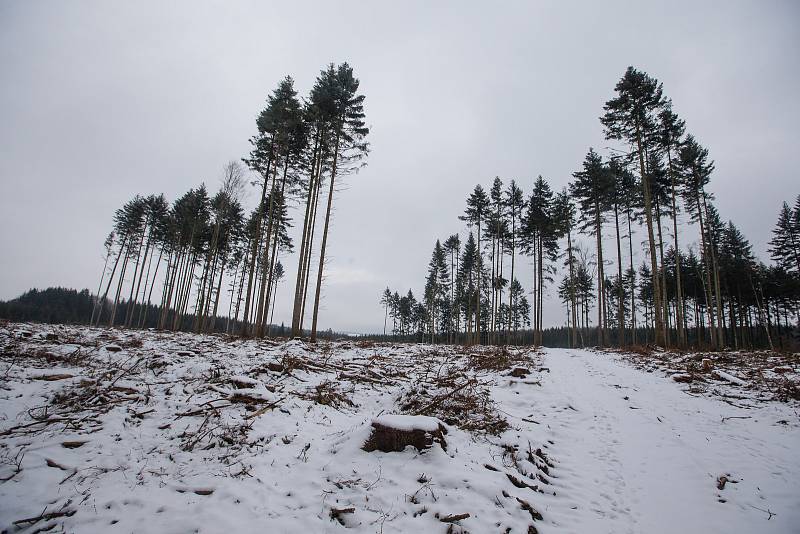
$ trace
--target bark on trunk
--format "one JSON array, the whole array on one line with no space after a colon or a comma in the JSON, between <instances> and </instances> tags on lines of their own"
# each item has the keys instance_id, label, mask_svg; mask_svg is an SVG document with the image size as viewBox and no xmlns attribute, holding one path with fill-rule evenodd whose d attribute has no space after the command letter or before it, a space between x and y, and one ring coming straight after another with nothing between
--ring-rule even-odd
<instances>
[{"instance_id":1,"label":"bark on trunk","mask_svg":"<svg viewBox=\"0 0 800 534\"><path fill-rule=\"evenodd\" d=\"M312 323L311 338L311 343L316 342L317 338L317 334L318 316L325 257L330 222L330 218L338 160L340 136L337 132L332 164L329 189L324 227L320 253L319 264L316 288Z\"/></svg>"}]
</instances>

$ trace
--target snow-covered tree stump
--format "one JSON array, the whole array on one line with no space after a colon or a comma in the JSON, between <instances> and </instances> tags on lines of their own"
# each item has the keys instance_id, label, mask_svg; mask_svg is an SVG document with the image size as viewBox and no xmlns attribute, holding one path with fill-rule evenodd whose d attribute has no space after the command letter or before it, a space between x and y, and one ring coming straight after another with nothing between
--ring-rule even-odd
<instances>
[{"instance_id":1,"label":"snow-covered tree stump","mask_svg":"<svg viewBox=\"0 0 800 534\"><path fill-rule=\"evenodd\" d=\"M396 415L384 415L373 420L372 425L373 429L371 435L362 448L368 452L379 450L385 452L397 452L402 451L408 446L412 446L421 451L429 448L436 442L446 451L447 447L444 435L448 432L446 428L437 418L422 416Z\"/></svg>"}]
</instances>

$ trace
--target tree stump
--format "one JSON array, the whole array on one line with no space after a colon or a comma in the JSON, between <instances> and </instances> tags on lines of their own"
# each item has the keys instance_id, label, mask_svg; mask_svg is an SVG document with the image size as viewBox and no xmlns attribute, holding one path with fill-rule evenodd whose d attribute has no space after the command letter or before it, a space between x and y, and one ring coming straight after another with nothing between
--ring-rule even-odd
<instances>
[{"instance_id":1,"label":"tree stump","mask_svg":"<svg viewBox=\"0 0 800 534\"><path fill-rule=\"evenodd\" d=\"M387 415L375 419L372 423L373 430L371 435L362 448L368 452L379 450L385 452L401 452L408 446L414 446L419 452L428 449L436 442L446 451L448 447L444 436L447 432L446 427L436 418L421 416Z\"/></svg>"}]
</instances>

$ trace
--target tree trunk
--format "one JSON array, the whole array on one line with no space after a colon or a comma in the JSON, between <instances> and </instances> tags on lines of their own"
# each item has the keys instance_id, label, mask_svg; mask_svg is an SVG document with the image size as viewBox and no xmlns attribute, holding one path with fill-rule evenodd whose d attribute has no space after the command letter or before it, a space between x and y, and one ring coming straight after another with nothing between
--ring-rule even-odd
<instances>
[{"instance_id":1,"label":"tree trunk","mask_svg":"<svg viewBox=\"0 0 800 534\"><path fill-rule=\"evenodd\" d=\"M319 174L318 167L321 169L321 165L318 165L319 149L322 132L319 128L316 134L312 158L311 171L309 175L308 196L307 194L302 236L295 287L291 337L301 336L301 327L300 327L304 288L305 270L307 260L306 256L310 255L310 247L307 242L310 231L309 226L313 224L311 220L311 214L312 200L316 186L317 174Z\"/></svg>"},{"instance_id":2,"label":"tree trunk","mask_svg":"<svg viewBox=\"0 0 800 534\"><path fill-rule=\"evenodd\" d=\"M234 317L233 322L235 326L239 319L239 315L241 303L242 294L244 289L244 280L248 264L248 256L250 253L250 242L248 242L247 250L244 257L243 261L242 272L240 276L239 287L236 302Z\"/></svg>"},{"instance_id":3,"label":"tree trunk","mask_svg":"<svg viewBox=\"0 0 800 534\"><path fill-rule=\"evenodd\" d=\"M129 297L126 308L126 314L123 322L123 326L127 327L131 314L135 291L136 281L137 275L142 257L142 248L144 244L144 230L143 228L139 241L139 245L137 253L135 267L131 281L131 285Z\"/></svg>"},{"instance_id":4,"label":"tree trunk","mask_svg":"<svg viewBox=\"0 0 800 534\"><path fill-rule=\"evenodd\" d=\"M656 253L654 232L653 225L653 214L651 202L651 196L649 180L645 167L641 128L637 121L636 126L636 137L645 208L645 215L648 235L654 300L655 342L658 345L665 345L665 336L662 313L661 292L659 276L659 271Z\"/></svg>"},{"instance_id":5,"label":"tree trunk","mask_svg":"<svg viewBox=\"0 0 800 534\"><path fill-rule=\"evenodd\" d=\"M618 345L621 347L625 345L624 326L624 302L625 298L624 293L622 264L620 232L619 228L618 205L615 200L614 205L615 227L616 233L618 276Z\"/></svg>"},{"instance_id":6,"label":"tree trunk","mask_svg":"<svg viewBox=\"0 0 800 534\"><path fill-rule=\"evenodd\" d=\"M107 285L105 290L103 296L100 301L100 308L97 315L95 326L99 325L100 320L106 299L118 265L120 259L122 255L126 245L128 236L125 235L122 242L113 267L112 272L109 277Z\"/></svg>"},{"instance_id":7,"label":"tree trunk","mask_svg":"<svg viewBox=\"0 0 800 534\"><path fill-rule=\"evenodd\" d=\"M99 304L100 300L100 293L107 269L108 263L110 256L110 251L106 255L104 266L102 271L100 280L94 303L90 320L90 325L94 325L95 321L95 314Z\"/></svg>"},{"instance_id":8,"label":"tree trunk","mask_svg":"<svg viewBox=\"0 0 800 534\"><path fill-rule=\"evenodd\" d=\"M629 263L631 275L631 339L632 345L636 346L636 303L635 294L636 290L634 265L633 260L633 250L632 241L633 237L631 223L631 214L630 207L629 204L626 208L626 214L628 230L629 250Z\"/></svg>"},{"instance_id":9,"label":"tree trunk","mask_svg":"<svg viewBox=\"0 0 800 534\"><path fill-rule=\"evenodd\" d=\"M542 326L543 290L544 281L543 276L543 237L541 232L539 233L538 258L538 288L537 317L535 331L536 338L535 343L536 346L542 346Z\"/></svg>"},{"instance_id":10,"label":"tree trunk","mask_svg":"<svg viewBox=\"0 0 800 534\"><path fill-rule=\"evenodd\" d=\"M475 341L476 339L476 344L481 345L481 316L480 312L482 296L481 293L482 265L482 253L480 243L480 234L481 226L480 213L477 220L477 250L478 254L477 261L477 276L476 285L477 289L476 316L475 328L476 334Z\"/></svg>"},{"instance_id":11,"label":"tree trunk","mask_svg":"<svg viewBox=\"0 0 800 534\"><path fill-rule=\"evenodd\" d=\"M681 258L678 233L677 220L676 185L675 176L671 156L671 151L668 147L667 153L668 159L668 167L671 180L671 195L675 258L676 292L676 303L677 343L680 348L685 348L687 344L684 322L685 312L683 297L683 293L681 269Z\"/></svg>"},{"instance_id":12,"label":"tree trunk","mask_svg":"<svg viewBox=\"0 0 800 534\"><path fill-rule=\"evenodd\" d=\"M126 326L132 327L135 308L139 298L139 290L141 286L142 279L144 272L144 266L143 264L139 272L139 276L135 291L133 294L131 308L127 319L126 320ZM149 230L142 263L148 262L148 254L150 251L152 239L152 224ZM148 265L148 278L149 276L149 263ZM152 262L152 257L150 257L150 262Z\"/></svg>"},{"instance_id":13,"label":"tree trunk","mask_svg":"<svg viewBox=\"0 0 800 534\"><path fill-rule=\"evenodd\" d=\"M150 254L148 260L146 273L144 276L144 285L142 289L140 297L138 291L139 288L137 286L137 300L141 301L139 308L139 313L136 319L137 328L141 328L141 319L145 305L145 296L147 292L148 283L150 282L150 276L155 249L157 244L153 243L153 250ZM160 254L159 257L160 260ZM141 277L140 280L141 283Z\"/></svg>"},{"instance_id":14,"label":"tree trunk","mask_svg":"<svg viewBox=\"0 0 800 534\"><path fill-rule=\"evenodd\" d=\"M658 240L659 260L662 267L660 272L661 282L662 309L664 324L664 342L666 346L670 346L670 321L668 300L669 301L666 278L666 270L664 267L664 256L662 230L660 206L658 200L655 204L656 212L656 217Z\"/></svg>"},{"instance_id":15,"label":"tree trunk","mask_svg":"<svg viewBox=\"0 0 800 534\"><path fill-rule=\"evenodd\" d=\"M110 316L109 323L109 327L113 327L114 325L117 309L120 297L125 274L130 255L129 246L124 258L116 292L115 297Z\"/></svg>"},{"instance_id":16,"label":"tree trunk","mask_svg":"<svg viewBox=\"0 0 800 534\"><path fill-rule=\"evenodd\" d=\"M576 299L574 275L574 270L571 239L571 228L567 228L568 250L569 273L570 293L570 298L572 313L572 333L570 347L574 349L577 345L577 330Z\"/></svg>"},{"instance_id":17,"label":"tree trunk","mask_svg":"<svg viewBox=\"0 0 800 534\"><path fill-rule=\"evenodd\" d=\"M304 326L305 314L305 308L307 303L313 245L316 233L315 231L316 227L317 212L321 194L321 178L317 180L316 189L312 203L312 218L308 243L308 252L306 259L302 298L300 313L300 331L302 332Z\"/></svg>"},{"instance_id":18,"label":"tree trunk","mask_svg":"<svg viewBox=\"0 0 800 534\"><path fill-rule=\"evenodd\" d=\"M720 285L719 278L719 271L716 257L715 236L711 235L711 229L709 225L709 231L710 247L714 284L716 314L718 318L717 325L717 342L719 348L724 348L725 344L725 340L722 319L722 306ZM706 194L702 191L702 198L704 207L706 214L706 219L708 222L708 209L706 201Z\"/></svg>"},{"instance_id":19,"label":"tree trunk","mask_svg":"<svg viewBox=\"0 0 800 534\"><path fill-rule=\"evenodd\" d=\"M253 333L257 337L263 337L263 322L264 316L267 312L265 299L270 266L269 259L270 247L275 216L274 210L275 204L275 197L277 177L277 157L276 160L276 168L272 177L269 208L265 235L266 237L263 248L263 255L261 261L261 269L262 275L260 285L258 303L256 309L256 316Z\"/></svg>"},{"instance_id":20,"label":"tree trunk","mask_svg":"<svg viewBox=\"0 0 800 534\"><path fill-rule=\"evenodd\" d=\"M268 323L267 328L267 335L270 336L270 329L272 324L274 320L275 298L277 291L277 286L278 282L277 278L274 282L274 285L272 299L272 306Z\"/></svg>"},{"instance_id":21,"label":"tree trunk","mask_svg":"<svg viewBox=\"0 0 800 534\"><path fill-rule=\"evenodd\" d=\"M216 291L213 308L208 315L207 324L205 328L205 332L212 332L215 330L216 322L217 312L221 291L222 281L225 269L225 258L222 259L221 266Z\"/></svg>"},{"instance_id":22,"label":"tree trunk","mask_svg":"<svg viewBox=\"0 0 800 534\"><path fill-rule=\"evenodd\" d=\"M264 183L262 189L261 197L259 201L257 213L257 218L254 226L256 234L253 239L248 277L247 292L245 298L245 308L240 333L244 336L248 336L248 318L250 310L251 298L251 291L255 269L257 253L260 240L261 223L270 173L271 165L273 142L270 143L270 154L268 158L266 167L267 171L264 177Z\"/></svg>"},{"instance_id":23,"label":"tree trunk","mask_svg":"<svg viewBox=\"0 0 800 534\"><path fill-rule=\"evenodd\" d=\"M152 294L155 284L157 278L158 272L162 257L163 252L163 248L160 248L158 258L156 262L156 268L154 272L152 280L150 284L150 290L148 294L147 302L143 307L140 313L139 323L139 327L141 328L145 327L148 313L151 302ZM144 289L146 290L147 280ZM142 299L144 300L144 293ZM149 277L149 271L148 274Z\"/></svg>"},{"instance_id":24,"label":"tree trunk","mask_svg":"<svg viewBox=\"0 0 800 534\"><path fill-rule=\"evenodd\" d=\"M272 249L268 266L268 271L267 287L271 288L273 279L275 262L277 256L278 242L280 234L280 224L274 223L274 236L269 237L267 243L271 237L272 243ZM258 337L262 337L265 324L268 324L268 314L270 307L270 301L271 293L268 289L266 301L264 305L265 311L262 321L259 325L259 330ZM289 163L289 154L287 153L281 182L280 197L282 202L284 202L285 187Z\"/></svg>"},{"instance_id":25,"label":"tree trunk","mask_svg":"<svg viewBox=\"0 0 800 534\"><path fill-rule=\"evenodd\" d=\"M340 132L337 132L332 164L329 189L323 235L321 246L318 271L313 314L311 335L310 339L312 343L317 341L317 335L318 315L324 266L325 255L329 230L330 218L339 153Z\"/></svg>"},{"instance_id":26,"label":"tree trunk","mask_svg":"<svg viewBox=\"0 0 800 534\"><path fill-rule=\"evenodd\" d=\"M603 317L605 299L603 258L602 249L602 224L600 216L600 209L599 202L595 202L595 229L596 237L597 259L598 301L598 322L597 326L598 346L604 346L605 342L604 335L604 315Z\"/></svg>"}]
</instances>

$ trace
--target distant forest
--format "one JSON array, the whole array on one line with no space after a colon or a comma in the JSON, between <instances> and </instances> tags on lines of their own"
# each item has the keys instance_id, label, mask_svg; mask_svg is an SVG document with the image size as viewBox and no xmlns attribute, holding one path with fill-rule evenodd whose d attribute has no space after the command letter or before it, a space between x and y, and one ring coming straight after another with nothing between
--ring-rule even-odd
<instances>
[{"instance_id":1,"label":"distant forest","mask_svg":"<svg viewBox=\"0 0 800 534\"><path fill-rule=\"evenodd\" d=\"M60 287L53 287L43 290L31 289L19 297L8 301L0 301L0 318L18 322L31 322L77 324L87 324L91 315L95 300L88 289L79 291Z\"/></svg>"},{"instance_id":2,"label":"distant forest","mask_svg":"<svg viewBox=\"0 0 800 534\"><path fill-rule=\"evenodd\" d=\"M386 289L381 297L383 330L368 339L473 344L527 344L563 347L655 345L680 349L796 349L800 316L800 197L780 207L770 246L770 265L755 257L746 236L718 212L709 185L716 169L707 149L690 133L657 79L630 66L616 85L600 116L606 139L615 145L605 157L590 148L566 187L558 192L540 175L527 193L512 179L506 184L498 176L486 189L478 184L469 195L461 219L469 225L466 237L455 233L435 242L422 291ZM95 293L57 288L31 292L0 305L0 316L12 319L231 334L254 337L307 335L317 340L321 295L336 180L361 169L369 153L363 96L352 68L346 63L323 68L306 98L299 98L292 77L282 79L258 115L249 156L226 164L219 189L211 194L203 183L170 203L161 193L135 197L114 212L113 227L104 244L104 264ZM285 280L285 261L296 261L291 326L272 325L278 286ZM557 328L544 328L544 299L547 292L557 295L564 307ZM255 178L259 204L247 214L240 201L248 184L246 167ZM518 266L523 256L534 265L531 280L520 279ZM301 228L299 247L288 235L294 224ZM298 221L292 221L289 205L299 205ZM645 254L643 263L634 264L635 251Z\"/></svg>"},{"instance_id":3,"label":"distant forest","mask_svg":"<svg viewBox=\"0 0 800 534\"><path fill-rule=\"evenodd\" d=\"M59 287L53 287L42 290L31 289L19 297L8 301L0 301L0 319L16 322L34 322L56 324L89 324L93 311L96 312L96 298L88 289L78 290ZM145 315L147 318L140 327L158 329L158 307L150 304ZM327 329L318 333L319 338L328 340L352 337L351 335ZM118 316L113 326L124 327L124 318L127 314L128 302L124 300L118 304ZM288 326L269 324L271 335L277 337L288 337L291 332ZM228 325L228 317L215 317L210 332L225 332ZM107 302L101 324L106 325L111 313L111 303ZM192 324L188 316L185 324ZM307 336L311 333L304 330L303 335Z\"/></svg>"}]
</instances>

